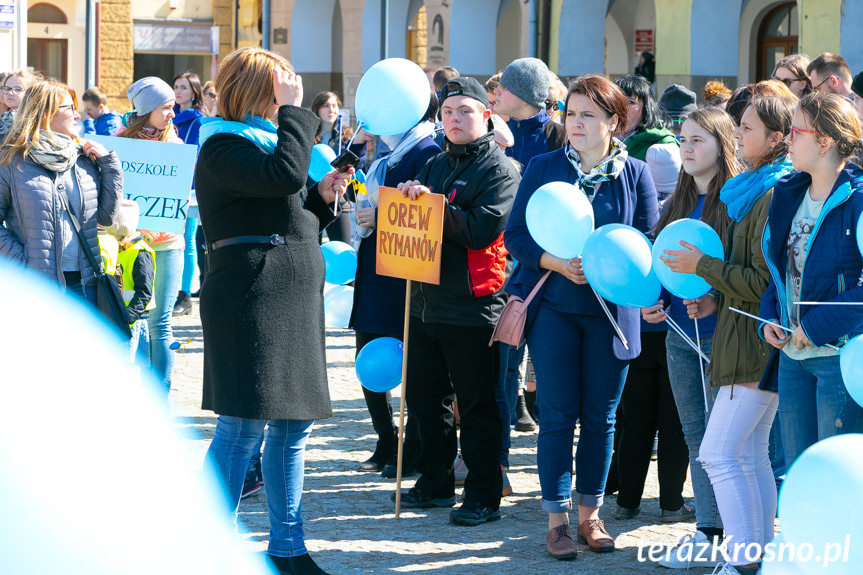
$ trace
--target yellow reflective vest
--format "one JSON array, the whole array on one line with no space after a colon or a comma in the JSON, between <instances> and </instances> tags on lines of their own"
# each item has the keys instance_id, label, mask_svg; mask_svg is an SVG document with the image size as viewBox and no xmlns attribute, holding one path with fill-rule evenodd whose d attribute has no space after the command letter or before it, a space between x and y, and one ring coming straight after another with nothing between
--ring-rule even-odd
<instances>
[{"instance_id":1,"label":"yellow reflective vest","mask_svg":"<svg viewBox=\"0 0 863 575\"><path fill-rule=\"evenodd\" d=\"M122 268L122 277L123 297L127 307L134 295L135 287L133 277L133 268L138 255L140 251L146 251L150 253L153 258L153 285L155 285L155 275L156 271L155 258L155 254L152 248L142 239L130 247L120 252L116 260ZM147 305L145 310L150 310L154 309L156 304L154 295Z\"/></svg>"}]
</instances>

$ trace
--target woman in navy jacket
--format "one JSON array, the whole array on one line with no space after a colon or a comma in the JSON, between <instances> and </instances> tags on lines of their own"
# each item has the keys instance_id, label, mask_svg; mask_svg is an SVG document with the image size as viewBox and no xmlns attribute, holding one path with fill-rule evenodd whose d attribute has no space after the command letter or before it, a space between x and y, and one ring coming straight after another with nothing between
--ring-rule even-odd
<instances>
[{"instance_id":1,"label":"woman in navy jacket","mask_svg":"<svg viewBox=\"0 0 863 575\"><path fill-rule=\"evenodd\" d=\"M840 433L853 432L860 417L860 408L848 394L841 376L838 351L824 345L842 346L850 338L863 332L863 306L800 305L796 302L863 302L863 288L860 284L863 259L857 245L857 224L863 211L863 170L847 161L860 151L861 127L852 104L843 98L830 94L812 93L801 100L793 116L791 132L786 139L793 165L798 170L776 183L762 245L771 275L770 284L761 301L760 315L793 330L790 335L767 323L761 326L763 337L778 350L779 409L782 420L782 438L787 465L791 465L800 453L816 442Z\"/></svg>"},{"instance_id":2,"label":"woman in navy jacket","mask_svg":"<svg viewBox=\"0 0 863 575\"><path fill-rule=\"evenodd\" d=\"M579 516L578 535L594 551L613 551L614 543L598 517L612 451L615 415L630 360L639 355L640 310L608 305L629 342L629 350L621 343L583 275L580 258L565 260L545 252L531 237L525 221L525 209L532 194L545 183L559 181L579 184L593 204L596 226L612 223L629 224L647 233L658 220L657 195L646 163L628 157L624 144L614 137L626 125L627 109L625 94L605 76L585 75L570 86L564 113L568 144L562 149L535 157L526 168L505 233L505 245L519 263L506 291L524 298L546 270L553 270L532 312L527 334L536 373L542 423L538 440L538 461L543 509L549 512L548 553L559 559L575 558L576 550L569 527L568 511L572 508L572 455L574 427L580 421L580 435L576 458L576 500Z\"/></svg>"}]
</instances>

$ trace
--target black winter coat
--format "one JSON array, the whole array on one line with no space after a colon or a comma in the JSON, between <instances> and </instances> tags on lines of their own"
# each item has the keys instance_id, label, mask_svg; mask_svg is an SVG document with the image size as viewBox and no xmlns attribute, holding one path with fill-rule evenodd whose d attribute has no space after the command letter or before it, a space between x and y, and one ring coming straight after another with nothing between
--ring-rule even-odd
<instances>
[{"instance_id":1,"label":"black winter coat","mask_svg":"<svg viewBox=\"0 0 863 575\"><path fill-rule=\"evenodd\" d=\"M320 120L312 112L291 106L282 106L278 113L278 141L274 154L267 154L255 144L239 135L219 134L211 136L201 147L195 174L200 215L209 242L236 236L281 234L286 237L286 245L240 244L209 251L207 275L199 296L204 339L203 408L225 415L254 419L311 420L332 416L326 370L324 314L323 306L324 262L318 240L322 225L332 220L332 213L314 188L307 190L305 185L315 133Z\"/></svg>"}]
</instances>

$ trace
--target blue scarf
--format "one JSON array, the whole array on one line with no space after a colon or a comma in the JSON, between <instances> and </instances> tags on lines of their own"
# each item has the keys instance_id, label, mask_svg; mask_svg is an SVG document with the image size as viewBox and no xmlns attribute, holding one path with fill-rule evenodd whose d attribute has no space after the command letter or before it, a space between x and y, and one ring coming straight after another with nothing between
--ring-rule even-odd
<instances>
[{"instance_id":1,"label":"blue scarf","mask_svg":"<svg viewBox=\"0 0 863 575\"><path fill-rule=\"evenodd\" d=\"M729 179L720 190L720 199L727 207L728 216L736 222L740 222L749 212L758 199L774 186L779 179L793 171L792 165L789 158L785 156L771 164L766 165L756 170L745 172Z\"/></svg>"},{"instance_id":2,"label":"blue scarf","mask_svg":"<svg viewBox=\"0 0 863 575\"><path fill-rule=\"evenodd\" d=\"M227 133L241 136L254 143L270 155L274 152L277 142L277 128L273 123L261 117L248 114L243 122L228 121L218 117L211 117L201 118L201 124L199 142L202 147L208 138L216 134Z\"/></svg>"}]
</instances>

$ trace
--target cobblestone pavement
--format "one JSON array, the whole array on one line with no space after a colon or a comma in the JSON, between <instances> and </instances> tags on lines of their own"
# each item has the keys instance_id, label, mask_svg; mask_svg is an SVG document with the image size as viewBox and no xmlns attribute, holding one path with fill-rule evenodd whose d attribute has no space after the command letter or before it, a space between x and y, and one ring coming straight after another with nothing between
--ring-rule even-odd
<instances>
[{"instance_id":1,"label":"cobblestone pavement","mask_svg":"<svg viewBox=\"0 0 863 575\"><path fill-rule=\"evenodd\" d=\"M608 554L594 554L581 544L577 561L561 562L551 559L544 550L548 516L540 509L540 492L536 462L536 433L514 433L509 476L515 493L502 501L502 520L476 527L456 526L448 522L449 509L404 510L396 521L390 496L394 491L394 480L385 480L378 474L357 472L357 465L371 455L376 440L354 370L354 339L352 330L327 329L328 374L335 416L316 423L307 447L303 510L307 546L319 565L332 574L417 572L474 574L571 573L600 574L673 573L649 561L638 559L639 545L672 544L695 527L692 523L661 524L655 464L651 464L640 515L636 520L618 521L611 517L616 498L609 496L601 513L608 531L616 540L618 551ZM174 337L183 345L178 353L170 402L177 426L195 432L199 438L188 440L189 456L202 461L215 427L214 413L200 410L203 351L202 335L196 300L192 315L174 318ZM265 550L269 528L264 491L240 502L240 517L248 532L242 535L251 550ZM692 498L691 485L687 480L685 497ZM415 477L404 480L405 487L411 486Z\"/></svg>"}]
</instances>

